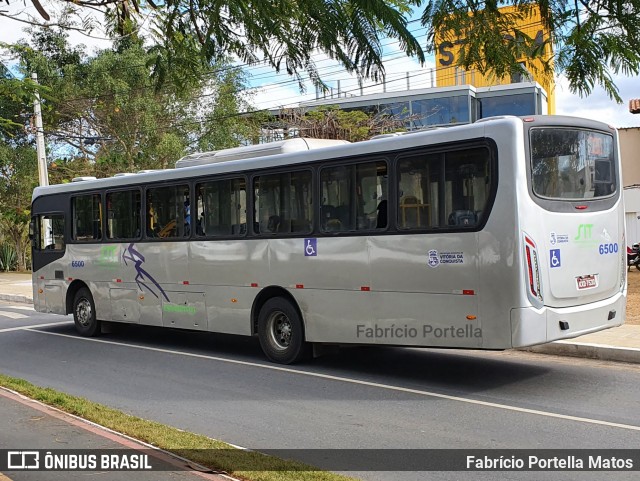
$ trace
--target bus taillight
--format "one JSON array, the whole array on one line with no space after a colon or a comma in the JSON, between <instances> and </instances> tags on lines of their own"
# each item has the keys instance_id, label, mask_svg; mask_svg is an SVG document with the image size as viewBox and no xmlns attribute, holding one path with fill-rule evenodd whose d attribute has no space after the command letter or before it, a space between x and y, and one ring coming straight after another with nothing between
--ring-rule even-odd
<instances>
[{"instance_id":1,"label":"bus taillight","mask_svg":"<svg viewBox=\"0 0 640 481\"><path fill-rule=\"evenodd\" d=\"M619 286L620 290L623 290L626 281L628 268L627 259L627 255L626 250L621 246L626 246L626 243L624 231L623 230L620 252L621 256L620 257L621 266L620 279L620 284Z\"/></svg>"},{"instance_id":2,"label":"bus taillight","mask_svg":"<svg viewBox=\"0 0 640 481\"><path fill-rule=\"evenodd\" d=\"M533 279L534 279L533 274L531 255L531 251L530 246L526 246L526 253L528 268L528 274L529 282L531 293L534 297L537 297L537 292L536 292Z\"/></svg>"},{"instance_id":3,"label":"bus taillight","mask_svg":"<svg viewBox=\"0 0 640 481\"><path fill-rule=\"evenodd\" d=\"M538 307L542 307L543 299L542 290L539 267L539 257L536 244L529 236L524 234L525 254L527 265L527 270L528 286L527 295L534 306Z\"/></svg>"}]
</instances>

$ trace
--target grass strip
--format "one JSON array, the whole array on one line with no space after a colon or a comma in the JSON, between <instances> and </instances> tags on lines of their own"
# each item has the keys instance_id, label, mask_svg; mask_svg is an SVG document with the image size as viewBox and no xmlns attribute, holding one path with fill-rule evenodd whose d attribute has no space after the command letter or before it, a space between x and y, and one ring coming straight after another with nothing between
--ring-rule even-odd
<instances>
[{"instance_id":1,"label":"grass strip","mask_svg":"<svg viewBox=\"0 0 640 481\"><path fill-rule=\"evenodd\" d=\"M236 477L249 481L356 481L353 478L317 469L296 461L285 460L263 454L235 449L226 443L201 435L188 432L156 422L136 417L81 397L69 395L50 388L39 387L24 380L0 374L0 385L28 397L144 442L187 459L216 471L224 471ZM244 471L234 470L233 466L245 466L250 465L260 466L261 470Z\"/></svg>"}]
</instances>

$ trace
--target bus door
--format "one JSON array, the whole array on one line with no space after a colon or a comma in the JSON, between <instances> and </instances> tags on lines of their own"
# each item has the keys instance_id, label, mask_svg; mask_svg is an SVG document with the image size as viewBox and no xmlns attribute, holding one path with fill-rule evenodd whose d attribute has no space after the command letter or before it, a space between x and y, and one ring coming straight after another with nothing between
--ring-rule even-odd
<instances>
[{"instance_id":1,"label":"bus door","mask_svg":"<svg viewBox=\"0 0 640 481\"><path fill-rule=\"evenodd\" d=\"M66 248L64 235L65 218L63 213L43 213L33 216L30 225L30 234L32 249L32 261L34 293L34 302L36 310L55 313L66 314L64 298L65 291L64 286L65 281L64 268L59 260L64 257Z\"/></svg>"}]
</instances>

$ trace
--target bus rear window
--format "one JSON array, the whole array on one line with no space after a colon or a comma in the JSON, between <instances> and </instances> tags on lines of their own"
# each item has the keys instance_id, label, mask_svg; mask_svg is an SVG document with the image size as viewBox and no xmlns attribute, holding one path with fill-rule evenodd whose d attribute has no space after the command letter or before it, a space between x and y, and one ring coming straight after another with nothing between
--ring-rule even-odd
<instances>
[{"instance_id":1,"label":"bus rear window","mask_svg":"<svg viewBox=\"0 0 640 481\"><path fill-rule=\"evenodd\" d=\"M543 198L567 200L595 199L609 196L616 192L617 187L614 165L614 155L613 136L593 131L562 128L533 128L530 133L531 147L532 187L535 194Z\"/></svg>"}]
</instances>

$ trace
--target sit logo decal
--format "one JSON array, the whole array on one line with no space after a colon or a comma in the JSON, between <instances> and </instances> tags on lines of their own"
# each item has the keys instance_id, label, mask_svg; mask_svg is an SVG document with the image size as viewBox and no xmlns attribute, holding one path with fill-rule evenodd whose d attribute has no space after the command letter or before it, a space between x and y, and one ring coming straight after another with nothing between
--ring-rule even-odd
<instances>
[{"instance_id":1,"label":"sit logo decal","mask_svg":"<svg viewBox=\"0 0 640 481\"><path fill-rule=\"evenodd\" d=\"M560 249L551 249L550 252L550 264L551 268L561 267L561 262Z\"/></svg>"}]
</instances>

